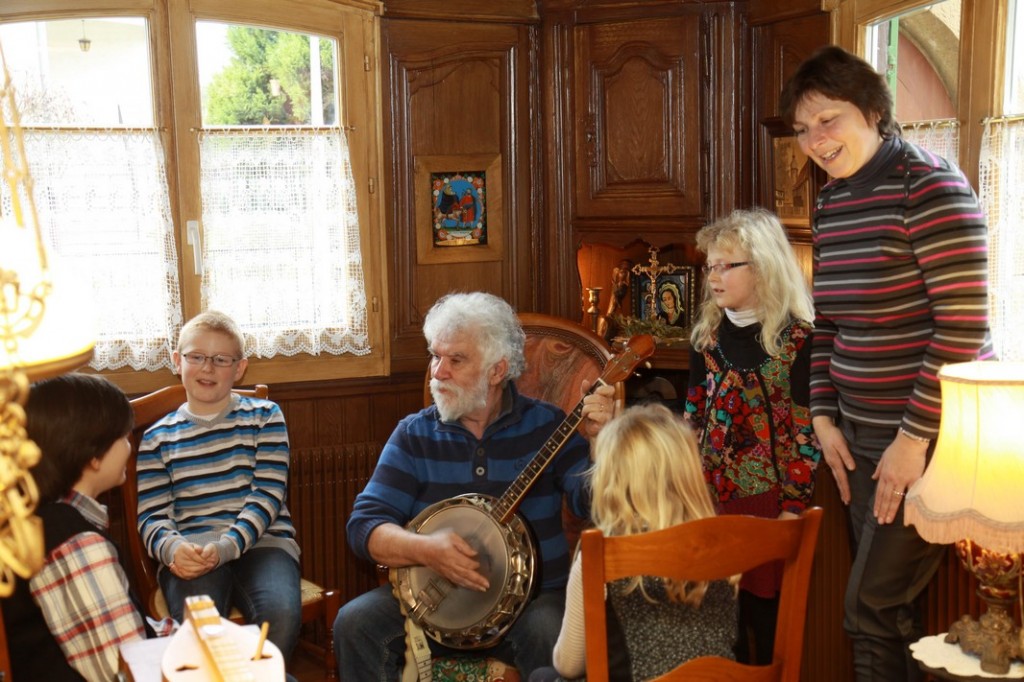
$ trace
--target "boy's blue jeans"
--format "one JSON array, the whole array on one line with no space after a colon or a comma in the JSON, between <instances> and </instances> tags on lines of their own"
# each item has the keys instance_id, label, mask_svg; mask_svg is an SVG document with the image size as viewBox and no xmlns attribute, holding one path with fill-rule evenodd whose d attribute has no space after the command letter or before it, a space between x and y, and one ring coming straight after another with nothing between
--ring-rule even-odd
<instances>
[{"instance_id":1,"label":"boy's blue jeans","mask_svg":"<svg viewBox=\"0 0 1024 682\"><path fill-rule=\"evenodd\" d=\"M339 612L334 625L334 640L340 677L343 682L393 682L399 679L404 660L406 643L404 626L405 620L388 584L377 588L345 604ZM540 591L531 601L507 634L495 647L469 651L450 649L428 640L434 656L445 655L490 656L516 666L525 680L533 669L551 665L552 651L560 629L565 607L565 590Z\"/></svg>"},{"instance_id":2,"label":"boy's blue jeans","mask_svg":"<svg viewBox=\"0 0 1024 682\"><path fill-rule=\"evenodd\" d=\"M220 614L226 618L232 607L238 608L248 623L261 624L264 620L270 623L268 637L281 651L285 661L289 660L298 640L301 623L301 577L299 565L286 551L276 548L255 548L209 573L192 580L179 579L163 566L159 572L158 578L172 617L182 623L185 597L206 594L212 598Z\"/></svg>"}]
</instances>

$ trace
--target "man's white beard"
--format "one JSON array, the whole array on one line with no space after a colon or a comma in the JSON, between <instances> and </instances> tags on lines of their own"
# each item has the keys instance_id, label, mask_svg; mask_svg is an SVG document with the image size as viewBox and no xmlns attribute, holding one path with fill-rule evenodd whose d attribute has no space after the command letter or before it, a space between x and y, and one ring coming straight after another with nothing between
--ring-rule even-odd
<instances>
[{"instance_id":1,"label":"man's white beard","mask_svg":"<svg viewBox=\"0 0 1024 682\"><path fill-rule=\"evenodd\" d=\"M475 388L462 388L451 382L447 382L432 378L430 382L431 395L443 421L455 421L472 412L486 406L489 387L486 372L481 372L480 380ZM445 390L441 390L442 386Z\"/></svg>"}]
</instances>

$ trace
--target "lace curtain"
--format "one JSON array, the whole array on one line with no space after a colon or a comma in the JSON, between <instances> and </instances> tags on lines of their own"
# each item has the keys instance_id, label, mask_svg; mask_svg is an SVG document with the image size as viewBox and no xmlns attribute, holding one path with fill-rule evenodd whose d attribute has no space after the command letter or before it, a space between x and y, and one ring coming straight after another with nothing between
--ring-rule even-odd
<instances>
[{"instance_id":1,"label":"lace curtain","mask_svg":"<svg viewBox=\"0 0 1024 682\"><path fill-rule=\"evenodd\" d=\"M154 370L171 366L172 341L182 321L177 262L160 131L152 129L25 129L25 150L34 184L34 193L46 245L81 286L92 290L97 338L91 368L116 369L128 366L136 370ZM0 183L1 215L9 210L10 202L5 183Z\"/></svg>"},{"instance_id":2,"label":"lace curtain","mask_svg":"<svg viewBox=\"0 0 1024 682\"><path fill-rule=\"evenodd\" d=\"M200 133L202 212L202 307L223 310L233 316L245 332L248 354L258 356L331 353L369 354L366 302L353 179L344 133L338 128L273 128L209 130Z\"/></svg>"},{"instance_id":3,"label":"lace curtain","mask_svg":"<svg viewBox=\"0 0 1024 682\"><path fill-rule=\"evenodd\" d=\"M937 120L906 123L901 125L902 134L905 139L914 143L958 165L959 151L959 122L953 118Z\"/></svg>"},{"instance_id":4,"label":"lace curtain","mask_svg":"<svg viewBox=\"0 0 1024 682\"><path fill-rule=\"evenodd\" d=\"M1024 287L1024 180L1024 120L1017 118L986 120L983 135L979 171L979 197L987 216L989 228L989 249L990 319L996 351L1001 360L1024 361Z\"/></svg>"}]
</instances>

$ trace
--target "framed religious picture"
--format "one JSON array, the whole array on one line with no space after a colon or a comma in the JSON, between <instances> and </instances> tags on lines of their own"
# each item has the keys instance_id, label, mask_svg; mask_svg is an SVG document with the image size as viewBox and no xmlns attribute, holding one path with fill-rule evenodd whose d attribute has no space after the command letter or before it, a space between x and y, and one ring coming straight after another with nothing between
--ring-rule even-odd
<instances>
[{"instance_id":1,"label":"framed religious picture","mask_svg":"<svg viewBox=\"0 0 1024 682\"><path fill-rule=\"evenodd\" d=\"M650 274L641 272L634 277L633 284L634 299L633 304L633 315L640 319L649 319L656 318L670 326L688 329L692 324L695 308L695 290L696 286L695 269L691 266L680 266L668 265L669 272L658 274L653 287Z\"/></svg>"},{"instance_id":2,"label":"framed religious picture","mask_svg":"<svg viewBox=\"0 0 1024 682\"><path fill-rule=\"evenodd\" d=\"M418 264L428 264L497 261L503 257L504 239L502 217L502 188L500 155L418 156L414 161L416 242Z\"/></svg>"},{"instance_id":3,"label":"framed religious picture","mask_svg":"<svg viewBox=\"0 0 1024 682\"><path fill-rule=\"evenodd\" d=\"M762 164L762 177L765 183L765 205L775 212L791 236L810 238L812 211L817 192L821 185L821 171L801 150L794 133L778 118L770 118L762 122L761 148Z\"/></svg>"}]
</instances>

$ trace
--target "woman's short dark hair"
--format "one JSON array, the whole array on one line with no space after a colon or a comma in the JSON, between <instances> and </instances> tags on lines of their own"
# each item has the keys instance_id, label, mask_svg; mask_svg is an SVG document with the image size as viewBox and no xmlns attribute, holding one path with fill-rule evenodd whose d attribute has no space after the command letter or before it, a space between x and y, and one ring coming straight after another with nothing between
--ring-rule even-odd
<instances>
[{"instance_id":1,"label":"woman's short dark hair","mask_svg":"<svg viewBox=\"0 0 1024 682\"><path fill-rule=\"evenodd\" d=\"M107 379L94 375L72 373L32 384L25 406L27 433L43 452L40 460L31 471L38 488L41 502L54 501L68 493L80 477L86 465L94 458L103 456L117 440L132 431L134 421L132 408L125 394Z\"/></svg>"},{"instance_id":2,"label":"woman's short dark hair","mask_svg":"<svg viewBox=\"0 0 1024 682\"><path fill-rule=\"evenodd\" d=\"M883 138L888 139L901 134L899 125L895 119L893 97L884 77L863 59L835 45L829 45L818 49L800 65L784 86L780 99L780 113L786 125L793 126L797 106L809 95L816 93L832 99L850 102L859 109L867 121L878 118L877 129Z\"/></svg>"}]
</instances>

